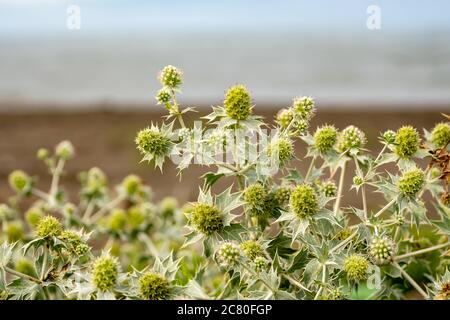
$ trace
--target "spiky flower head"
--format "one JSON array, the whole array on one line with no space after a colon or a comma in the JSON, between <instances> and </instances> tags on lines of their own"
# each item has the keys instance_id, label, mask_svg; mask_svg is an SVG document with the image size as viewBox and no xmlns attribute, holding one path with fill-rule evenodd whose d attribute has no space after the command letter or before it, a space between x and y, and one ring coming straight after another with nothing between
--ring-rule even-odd
<instances>
[{"instance_id":1,"label":"spiky flower head","mask_svg":"<svg viewBox=\"0 0 450 320\"><path fill-rule=\"evenodd\" d=\"M364 183L364 179L360 176L357 175L353 177L353 184L357 186L359 186L363 184Z\"/></svg>"},{"instance_id":2,"label":"spiky flower head","mask_svg":"<svg viewBox=\"0 0 450 320\"><path fill-rule=\"evenodd\" d=\"M389 144L393 144L395 142L396 136L396 132L395 132L392 130L387 130L382 134L382 138L385 143Z\"/></svg>"},{"instance_id":3,"label":"spiky flower head","mask_svg":"<svg viewBox=\"0 0 450 320\"><path fill-rule=\"evenodd\" d=\"M404 126L399 128L396 134L395 143L395 148L394 150L397 155L402 158L410 158L419 148L420 142L420 138L419 134L415 128L411 126Z\"/></svg>"},{"instance_id":4,"label":"spiky flower head","mask_svg":"<svg viewBox=\"0 0 450 320\"><path fill-rule=\"evenodd\" d=\"M9 243L13 243L17 241L22 240L24 236L24 230L22 222L20 220L16 220L14 221L8 221L4 226L4 232L6 236Z\"/></svg>"},{"instance_id":5,"label":"spiky flower head","mask_svg":"<svg viewBox=\"0 0 450 320\"><path fill-rule=\"evenodd\" d=\"M285 109L287 108L280 110L276 117L276 121L281 128L287 128L293 119L294 114L292 109Z\"/></svg>"},{"instance_id":6,"label":"spiky flower head","mask_svg":"<svg viewBox=\"0 0 450 320\"><path fill-rule=\"evenodd\" d=\"M166 218L170 218L174 216L176 211L178 207L178 202L176 198L174 197L164 197L161 201L159 205L161 215Z\"/></svg>"},{"instance_id":7,"label":"spiky flower head","mask_svg":"<svg viewBox=\"0 0 450 320\"><path fill-rule=\"evenodd\" d=\"M156 127L149 127L139 131L136 137L135 142L139 151L144 155L151 154L155 156L166 156L170 152L171 144L171 140L166 136Z\"/></svg>"},{"instance_id":8,"label":"spiky flower head","mask_svg":"<svg viewBox=\"0 0 450 320\"><path fill-rule=\"evenodd\" d=\"M133 174L126 176L123 180L121 185L123 189L128 196L132 196L139 192L141 188L142 182L141 178L136 175Z\"/></svg>"},{"instance_id":9,"label":"spiky flower head","mask_svg":"<svg viewBox=\"0 0 450 320\"><path fill-rule=\"evenodd\" d=\"M335 127L331 125L326 125L317 129L313 137L314 139L314 148L320 152L322 153L326 153L332 150L337 140L338 133Z\"/></svg>"},{"instance_id":10,"label":"spiky flower head","mask_svg":"<svg viewBox=\"0 0 450 320\"><path fill-rule=\"evenodd\" d=\"M297 119L294 124L294 128L295 128L298 134L302 135L306 134L310 124L309 120L305 119Z\"/></svg>"},{"instance_id":11,"label":"spiky flower head","mask_svg":"<svg viewBox=\"0 0 450 320\"><path fill-rule=\"evenodd\" d=\"M247 88L243 84L239 84L229 88L225 95L224 101L224 105L227 116L232 119L237 120L245 120L251 115L252 111L252 102L250 94Z\"/></svg>"},{"instance_id":12,"label":"spiky flower head","mask_svg":"<svg viewBox=\"0 0 450 320\"><path fill-rule=\"evenodd\" d=\"M334 181L327 181L321 185L321 190L326 197L335 197L337 193L337 187Z\"/></svg>"},{"instance_id":13,"label":"spiky flower head","mask_svg":"<svg viewBox=\"0 0 450 320\"><path fill-rule=\"evenodd\" d=\"M75 231L71 230L65 230L63 231L62 231L59 237L62 240L68 243L72 244L76 244L80 242L81 242L81 237L79 233Z\"/></svg>"},{"instance_id":14,"label":"spiky flower head","mask_svg":"<svg viewBox=\"0 0 450 320\"><path fill-rule=\"evenodd\" d=\"M352 125L351 125L342 130L338 137L337 146L338 151L342 153L346 152L353 149L359 149L363 148L366 143L366 138L364 132L357 127Z\"/></svg>"},{"instance_id":15,"label":"spiky flower head","mask_svg":"<svg viewBox=\"0 0 450 320\"><path fill-rule=\"evenodd\" d=\"M7 220L10 218L14 216L14 210L7 205L5 204L0 204L0 221L3 220Z\"/></svg>"},{"instance_id":16,"label":"spiky flower head","mask_svg":"<svg viewBox=\"0 0 450 320\"><path fill-rule=\"evenodd\" d=\"M402 178L401 176L397 182L397 186L401 194L406 197L413 198L420 192L423 187L425 183L425 175L422 170L417 168L413 168L403 173Z\"/></svg>"},{"instance_id":17,"label":"spiky flower head","mask_svg":"<svg viewBox=\"0 0 450 320\"><path fill-rule=\"evenodd\" d=\"M28 176L24 171L20 170L16 170L12 172L11 172L8 179L10 187L15 191L18 193L23 194L27 193L30 190L31 186L31 177Z\"/></svg>"},{"instance_id":18,"label":"spiky flower head","mask_svg":"<svg viewBox=\"0 0 450 320\"><path fill-rule=\"evenodd\" d=\"M275 202L278 207L282 207L288 203L289 203L290 196L292 191L289 187L280 187L273 191L273 195Z\"/></svg>"},{"instance_id":19,"label":"spiky flower head","mask_svg":"<svg viewBox=\"0 0 450 320\"><path fill-rule=\"evenodd\" d=\"M21 257L23 258L18 259L16 263L15 264L15 270L21 273L25 274L29 276L35 277L36 275L36 270L31 260Z\"/></svg>"},{"instance_id":20,"label":"spiky flower head","mask_svg":"<svg viewBox=\"0 0 450 320\"><path fill-rule=\"evenodd\" d=\"M240 244L240 247L244 253L244 254L248 259L253 260L257 257L264 256L264 250L262 246L256 241L252 240L248 240Z\"/></svg>"},{"instance_id":21,"label":"spiky flower head","mask_svg":"<svg viewBox=\"0 0 450 320\"><path fill-rule=\"evenodd\" d=\"M269 266L269 264L268 260L263 257L259 256L254 259L254 266L255 272L259 273L266 270Z\"/></svg>"},{"instance_id":22,"label":"spiky flower head","mask_svg":"<svg viewBox=\"0 0 450 320\"><path fill-rule=\"evenodd\" d=\"M49 155L49 153L48 149L44 148L40 148L37 152L37 154L36 155L39 160L44 160L48 159Z\"/></svg>"},{"instance_id":23,"label":"spiky flower head","mask_svg":"<svg viewBox=\"0 0 450 320\"><path fill-rule=\"evenodd\" d=\"M224 224L224 220L220 211L216 206L211 205L204 203L196 203L188 209L189 211L187 212L189 220L193 227L198 231L206 235L211 235L215 233L223 230Z\"/></svg>"},{"instance_id":24,"label":"spiky flower head","mask_svg":"<svg viewBox=\"0 0 450 320\"><path fill-rule=\"evenodd\" d=\"M67 160L73 157L74 155L74 148L71 142L66 140L63 141L57 144L57 145L55 148L55 154L62 159Z\"/></svg>"},{"instance_id":25,"label":"spiky flower head","mask_svg":"<svg viewBox=\"0 0 450 320\"><path fill-rule=\"evenodd\" d=\"M318 212L319 206L318 198L314 189L310 185L306 184L301 184L296 187L292 192L290 198L290 206L292 210L297 216L298 218L302 219L310 217Z\"/></svg>"},{"instance_id":26,"label":"spiky flower head","mask_svg":"<svg viewBox=\"0 0 450 320\"><path fill-rule=\"evenodd\" d=\"M175 88L179 87L182 83L182 71L177 68L171 65L168 65L163 68L159 75L159 80L162 85L167 87L170 88Z\"/></svg>"},{"instance_id":27,"label":"spiky flower head","mask_svg":"<svg viewBox=\"0 0 450 320\"><path fill-rule=\"evenodd\" d=\"M320 300L343 300L344 298L344 293L343 293L341 288L337 287L333 287L328 289L326 294L322 295L320 298Z\"/></svg>"},{"instance_id":28,"label":"spiky flower head","mask_svg":"<svg viewBox=\"0 0 450 320\"><path fill-rule=\"evenodd\" d=\"M264 186L258 183L257 183L250 185L245 189L243 194L244 198L244 201L251 206L256 207L261 206L267 196L267 192Z\"/></svg>"},{"instance_id":29,"label":"spiky flower head","mask_svg":"<svg viewBox=\"0 0 450 320\"><path fill-rule=\"evenodd\" d=\"M143 299L150 300L166 300L170 295L170 285L167 279L161 275L156 273L146 272L139 280L139 291L140 295Z\"/></svg>"},{"instance_id":30,"label":"spiky flower head","mask_svg":"<svg viewBox=\"0 0 450 320\"><path fill-rule=\"evenodd\" d=\"M92 266L92 281L96 288L101 291L106 291L110 290L114 288L116 284L118 279L119 271L117 259L108 255L104 255L95 259Z\"/></svg>"},{"instance_id":31,"label":"spiky flower head","mask_svg":"<svg viewBox=\"0 0 450 320\"><path fill-rule=\"evenodd\" d=\"M53 237L59 236L62 232L62 228L61 224L58 219L52 216L48 215L44 217L39 221L39 222L36 229L37 235L42 238Z\"/></svg>"},{"instance_id":32,"label":"spiky flower head","mask_svg":"<svg viewBox=\"0 0 450 320\"><path fill-rule=\"evenodd\" d=\"M80 179L83 185L82 194L87 197L91 200L94 199L103 197L106 193L107 189L107 178L105 174L101 169L97 167L92 167L87 173L83 171L80 175Z\"/></svg>"},{"instance_id":33,"label":"spiky flower head","mask_svg":"<svg viewBox=\"0 0 450 320\"><path fill-rule=\"evenodd\" d=\"M315 112L315 103L313 99L311 97L303 96L304 97L300 97L294 98L292 107L296 115L298 115L300 118L309 120L314 116Z\"/></svg>"},{"instance_id":34,"label":"spiky flower head","mask_svg":"<svg viewBox=\"0 0 450 320\"><path fill-rule=\"evenodd\" d=\"M389 238L385 236L377 236L372 239L369 250L370 254L373 258L376 264L382 265L387 263L392 260L393 256L395 252L395 243Z\"/></svg>"},{"instance_id":35,"label":"spiky flower head","mask_svg":"<svg viewBox=\"0 0 450 320\"><path fill-rule=\"evenodd\" d=\"M80 243L75 246L75 252L77 255L78 256L82 256L88 253L90 249L90 248L87 244L83 243Z\"/></svg>"},{"instance_id":36,"label":"spiky flower head","mask_svg":"<svg viewBox=\"0 0 450 320\"><path fill-rule=\"evenodd\" d=\"M38 224L45 214L41 207L37 206L34 206L32 207L26 211L25 216L25 218L29 226L33 228L37 227Z\"/></svg>"},{"instance_id":37,"label":"spiky flower head","mask_svg":"<svg viewBox=\"0 0 450 320\"><path fill-rule=\"evenodd\" d=\"M344 264L344 270L347 274L347 278L352 281L359 282L367 279L368 275L369 262L366 258L362 256L357 254L353 254L345 259Z\"/></svg>"},{"instance_id":38,"label":"spiky flower head","mask_svg":"<svg viewBox=\"0 0 450 320\"><path fill-rule=\"evenodd\" d=\"M145 221L146 216L145 213L144 209L139 205L135 205L137 206L130 207L128 210L127 221L129 226L133 229L138 229Z\"/></svg>"},{"instance_id":39,"label":"spiky flower head","mask_svg":"<svg viewBox=\"0 0 450 320\"><path fill-rule=\"evenodd\" d=\"M122 209L114 209L110 214L107 220L107 226L111 231L118 232L124 229L125 225L126 227L127 219L126 212Z\"/></svg>"},{"instance_id":40,"label":"spiky flower head","mask_svg":"<svg viewBox=\"0 0 450 320\"><path fill-rule=\"evenodd\" d=\"M267 150L270 157L277 155L278 155L278 160L280 164L284 164L286 161L291 160L294 156L294 149L292 141L288 138L283 137L279 137L273 141L271 141L269 145Z\"/></svg>"},{"instance_id":41,"label":"spiky flower head","mask_svg":"<svg viewBox=\"0 0 450 320\"><path fill-rule=\"evenodd\" d=\"M438 123L434 128L431 133L431 141L436 147L441 148L447 145L450 141L450 125L447 123Z\"/></svg>"},{"instance_id":42,"label":"spiky flower head","mask_svg":"<svg viewBox=\"0 0 450 320\"><path fill-rule=\"evenodd\" d=\"M236 264L239 260L240 256L240 249L238 245L233 242L224 242L217 251L216 254L216 258L219 264L223 266L224 267L231 267Z\"/></svg>"},{"instance_id":43,"label":"spiky flower head","mask_svg":"<svg viewBox=\"0 0 450 320\"><path fill-rule=\"evenodd\" d=\"M156 98L157 104L165 104L171 101L171 91L164 87L157 92Z\"/></svg>"}]
</instances>

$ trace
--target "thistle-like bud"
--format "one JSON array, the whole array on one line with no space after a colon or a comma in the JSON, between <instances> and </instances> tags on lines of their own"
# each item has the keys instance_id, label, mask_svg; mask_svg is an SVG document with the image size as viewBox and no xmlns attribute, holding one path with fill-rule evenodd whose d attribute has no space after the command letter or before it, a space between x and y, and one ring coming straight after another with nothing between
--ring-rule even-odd
<instances>
[{"instance_id":1,"label":"thistle-like bud","mask_svg":"<svg viewBox=\"0 0 450 320\"><path fill-rule=\"evenodd\" d=\"M36 275L36 270L31 260L30 260L26 258L20 258L15 264L15 270L21 273L25 274L29 276L35 277Z\"/></svg>"},{"instance_id":2,"label":"thistle-like bud","mask_svg":"<svg viewBox=\"0 0 450 320\"><path fill-rule=\"evenodd\" d=\"M73 157L74 155L74 148L71 142L66 140L61 142L55 147L55 154L62 159L67 160Z\"/></svg>"},{"instance_id":3,"label":"thistle-like bud","mask_svg":"<svg viewBox=\"0 0 450 320\"><path fill-rule=\"evenodd\" d=\"M436 147L441 148L447 145L450 141L450 125L447 123L438 123L434 128L431 133L431 141Z\"/></svg>"},{"instance_id":4,"label":"thistle-like bud","mask_svg":"<svg viewBox=\"0 0 450 320\"><path fill-rule=\"evenodd\" d=\"M243 194L244 198L244 201L249 205L254 207L258 207L262 206L267 196L267 192L264 186L258 183L256 183L249 186L245 189Z\"/></svg>"},{"instance_id":5,"label":"thistle-like bud","mask_svg":"<svg viewBox=\"0 0 450 320\"><path fill-rule=\"evenodd\" d=\"M294 128L297 130L298 134L302 135L306 134L308 129L310 125L310 124L309 120L305 119L298 119L295 123Z\"/></svg>"},{"instance_id":6,"label":"thistle-like bud","mask_svg":"<svg viewBox=\"0 0 450 320\"><path fill-rule=\"evenodd\" d=\"M235 120L244 120L248 118L252 111L252 103L250 93L244 85L239 84L231 87L227 92L225 96L224 103L225 110L228 117Z\"/></svg>"},{"instance_id":7,"label":"thistle-like bud","mask_svg":"<svg viewBox=\"0 0 450 320\"><path fill-rule=\"evenodd\" d=\"M73 245L78 243L81 242L81 238L79 234L75 231L71 230L64 230L66 231L62 231L59 237L62 240Z\"/></svg>"},{"instance_id":8,"label":"thistle-like bud","mask_svg":"<svg viewBox=\"0 0 450 320\"><path fill-rule=\"evenodd\" d=\"M13 243L22 240L24 236L24 230L22 222L19 220L14 220L16 221L11 221L7 222L4 226L4 232L6 236L9 243Z\"/></svg>"},{"instance_id":9,"label":"thistle-like bud","mask_svg":"<svg viewBox=\"0 0 450 320\"><path fill-rule=\"evenodd\" d=\"M156 97L157 104L162 104L164 105L170 102L171 98L171 91L164 87L158 91Z\"/></svg>"},{"instance_id":10,"label":"thistle-like bud","mask_svg":"<svg viewBox=\"0 0 450 320\"><path fill-rule=\"evenodd\" d=\"M319 208L319 204L317 196L315 191L310 185L306 184L301 184L296 187L292 192L290 198L290 206L292 210L297 216L298 218L302 219L310 217L317 213Z\"/></svg>"},{"instance_id":11,"label":"thistle-like bud","mask_svg":"<svg viewBox=\"0 0 450 320\"><path fill-rule=\"evenodd\" d=\"M382 138L385 143L389 144L393 144L395 142L396 136L396 132L395 132L392 130L387 130L382 134Z\"/></svg>"},{"instance_id":12,"label":"thistle-like bud","mask_svg":"<svg viewBox=\"0 0 450 320\"><path fill-rule=\"evenodd\" d=\"M310 97L302 96L304 97L300 97L294 98L292 107L296 115L303 119L310 120L315 114L316 109L315 106L314 100Z\"/></svg>"},{"instance_id":13,"label":"thistle-like bud","mask_svg":"<svg viewBox=\"0 0 450 320\"><path fill-rule=\"evenodd\" d=\"M107 255L103 256L97 258L93 263L92 270L92 279L93 283L98 290L103 291L107 291L115 287L118 279L118 263L116 258Z\"/></svg>"},{"instance_id":14,"label":"thistle-like bud","mask_svg":"<svg viewBox=\"0 0 450 320\"><path fill-rule=\"evenodd\" d=\"M419 148L420 142L420 138L419 134L415 128L411 126L404 126L397 130L395 141L395 152L399 157L404 158L410 158Z\"/></svg>"},{"instance_id":15,"label":"thistle-like bud","mask_svg":"<svg viewBox=\"0 0 450 320\"><path fill-rule=\"evenodd\" d=\"M258 257L263 256L264 256L264 250L260 244L256 241L252 240L248 240L240 244L240 247L244 253L244 254L248 259L253 260Z\"/></svg>"},{"instance_id":16,"label":"thistle-like bud","mask_svg":"<svg viewBox=\"0 0 450 320\"><path fill-rule=\"evenodd\" d=\"M293 110L291 109L283 109L281 110L280 110L276 117L276 121L281 128L287 128L293 119Z\"/></svg>"},{"instance_id":17,"label":"thistle-like bud","mask_svg":"<svg viewBox=\"0 0 450 320\"><path fill-rule=\"evenodd\" d=\"M254 268L255 272L259 273L266 270L269 266L269 262L263 257L259 256L254 259Z\"/></svg>"},{"instance_id":18,"label":"thistle-like bud","mask_svg":"<svg viewBox=\"0 0 450 320\"><path fill-rule=\"evenodd\" d=\"M127 222L127 218L126 213L123 209L116 209L112 211L107 220L107 226L111 231L118 232L124 229L125 226Z\"/></svg>"},{"instance_id":19,"label":"thistle-like bud","mask_svg":"<svg viewBox=\"0 0 450 320\"><path fill-rule=\"evenodd\" d=\"M165 156L169 153L170 149L171 143L170 139L165 136L156 128L146 128L139 131L135 139L135 142L139 151L144 155L148 153L157 156Z\"/></svg>"},{"instance_id":20,"label":"thistle-like bud","mask_svg":"<svg viewBox=\"0 0 450 320\"><path fill-rule=\"evenodd\" d=\"M44 160L48 159L49 155L49 153L48 149L44 148L40 148L37 152L37 154L36 155L39 160Z\"/></svg>"},{"instance_id":21,"label":"thistle-like bud","mask_svg":"<svg viewBox=\"0 0 450 320\"><path fill-rule=\"evenodd\" d=\"M136 175L133 174L126 176L123 180L121 185L123 189L128 196L132 196L139 192L141 188L142 182L141 178Z\"/></svg>"},{"instance_id":22,"label":"thistle-like bud","mask_svg":"<svg viewBox=\"0 0 450 320\"><path fill-rule=\"evenodd\" d=\"M40 221L43 217L45 215L43 209L38 206L34 206L27 210L25 214L25 219L30 227L34 228L38 225Z\"/></svg>"},{"instance_id":23,"label":"thistle-like bud","mask_svg":"<svg viewBox=\"0 0 450 320\"><path fill-rule=\"evenodd\" d=\"M343 130L339 135L337 144L337 148L339 152L343 153L348 151L352 149L359 149L363 148L366 143L366 138L364 132L358 128L352 125L350 125Z\"/></svg>"},{"instance_id":24,"label":"thistle-like bud","mask_svg":"<svg viewBox=\"0 0 450 320\"><path fill-rule=\"evenodd\" d=\"M59 220L52 216L48 215L39 220L36 230L38 236L42 238L52 237L60 235L62 231L62 227L60 222L59 221Z\"/></svg>"},{"instance_id":25,"label":"thistle-like bud","mask_svg":"<svg viewBox=\"0 0 450 320\"><path fill-rule=\"evenodd\" d=\"M359 282L367 279L368 275L369 262L366 258L360 255L355 254L346 258L344 262L344 270L347 274L347 278L351 281Z\"/></svg>"},{"instance_id":26,"label":"thistle-like bud","mask_svg":"<svg viewBox=\"0 0 450 320\"><path fill-rule=\"evenodd\" d=\"M32 182L31 177L28 176L24 171L20 170L16 170L12 172L11 172L8 180L11 188L15 191L20 194L24 194L28 192L30 190Z\"/></svg>"},{"instance_id":27,"label":"thistle-like bud","mask_svg":"<svg viewBox=\"0 0 450 320\"><path fill-rule=\"evenodd\" d=\"M204 203L196 203L191 207L189 208L187 213L191 224L195 227L196 230L206 235L211 235L215 233L223 230L224 224L223 218L221 212L217 207Z\"/></svg>"},{"instance_id":28,"label":"thistle-like bud","mask_svg":"<svg viewBox=\"0 0 450 320\"><path fill-rule=\"evenodd\" d=\"M354 176L353 179L353 184L357 186L359 186L363 184L364 183L364 179L362 177L358 176Z\"/></svg>"},{"instance_id":29,"label":"thistle-like bud","mask_svg":"<svg viewBox=\"0 0 450 320\"><path fill-rule=\"evenodd\" d=\"M338 133L335 127L331 125L326 125L319 128L317 129L314 135L314 148L320 152L322 153L326 153L332 150L337 140Z\"/></svg>"},{"instance_id":30,"label":"thistle-like bud","mask_svg":"<svg viewBox=\"0 0 450 320\"><path fill-rule=\"evenodd\" d=\"M139 280L139 291L140 295L143 299L150 300L165 300L169 298L170 292L170 285L166 278L161 275L149 272L143 275Z\"/></svg>"},{"instance_id":31,"label":"thistle-like bud","mask_svg":"<svg viewBox=\"0 0 450 320\"><path fill-rule=\"evenodd\" d=\"M292 191L290 188L286 187L278 187L273 193L273 197L277 206L280 207L282 207L289 203L290 196Z\"/></svg>"},{"instance_id":32,"label":"thistle-like bud","mask_svg":"<svg viewBox=\"0 0 450 320\"><path fill-rule=\"evenodd\" d=\"M397 182L397 186L401 194L406 197L413 198L420 192L423 187L425 183L425 174L421 169L415 168L405 172L402 176Z\"/></svg>"},{"instance_id":33,"label":"thistle-like bud","mask_svg":"<svg viewBox=\"0 0 450 320\"><path fill-rule=\"evenodd\" d=\"M161 200L161 201L159 205L161 215L165 218L173 218L178 207L178 202L176 198L172 197L166 197Z\"/></svg>"},{"instance_id":34,"label":"thistle-like bud","mask_svg":"<svg viewBox=\"0 0 450 320\"><path fill-rule=\"evenodd\" d=\"M179 87L182 83L182 72L177 68L171 65L168 65L163 68L159 75L159 80L162 85L171 88L175 88Z\"/></svg>"},{"instance_id":35,"label":"thistle-like bud","mask_svg":"<svg viewBox=\"0 0 450 320\"><path fill-rule=\"evenodd\" d=\"M83 243L80 243L75 246L75 252L79 257L84 255L88 253L90 249L90 248L87 244Z\"/></svg>"},{"instance_id":36,"label":"thistle-like bud","mask_svg":"<svg viewBox=\"0 0 450 320\"><path fill-rule=\"evenodd\" d=\"M10 218L14 216L14 210L7 205L5 204L0 204L0 221L4 220L8 220Z\"/></svg>"},{"instance_id":37,"label":"thistle-like bud","mask_svg":"<svg viewBox=\"0 0 450 320\"><path fill-rule=\"evenodd\" d=\"M139 229L141 225L145 222L145 214L143 211L142 207L138 205L139 206L134 206L128 209L128 216L127 214L128 220L128 225L133 229Z\"/></svg>"},{"instance_id":38,"label":"thistle-like bud","mask_svg":"<svg viewBox=\"0 0 450 320\"><path fill-rule=\"evenodd\" d=\"M337 187L334 181L328 181L324 183L323 183L321 187L321 190L326 197L335 197L337 193Z\"/></svg>"},{"instance_id":39,"label":"thistle-like bud","mask_svg":"<svg viewBox=\"0 0 450 320\"><path fill-rule=\"evenodd\" d=\"M178 136L181 140L186 141L190 138L192 133L191 129L187 128L180 128L178 131Z\"/></svg>"},{"instance_id":40,"label":"thistle-like bud","mask_svg":"<svg viewBox=\"0 0 450 320\"><path fill-rule=\"evenodd\" d=\"M280 163L280 164L284 164L286 161L291 160L294 156L294 148L291 139L281 137L271 142L268 147L268 155L271 157L278 153L278 159Z\"/></svg>"},{"instance_id":41,"label":"thistle-like bud","mask_svg":"<svg viewBox=\"0 0 450 320\"><path fill-rule=\"evenodd\" d=\"M369 247L370 254L373 258L376 264L382 265L387 263L392 260L393 256L395 252L395 245L393 241L389 238L385 236L379 236L373 238L370 244L370 249Z\"/></svg>"},{"instance_id":42,"label":"thistle-like bud","mask_svg":"<svg viewBox=\"0 0 450 320\"><path fill-rule=\"evenodd\" d=\"M224 267L231 267L235 265L239 260L240 256L240 250L239 246L232 242L224 242L217 251L216 254L216 258L219 264L223 266Z\"/></svg>"}]
</instances>

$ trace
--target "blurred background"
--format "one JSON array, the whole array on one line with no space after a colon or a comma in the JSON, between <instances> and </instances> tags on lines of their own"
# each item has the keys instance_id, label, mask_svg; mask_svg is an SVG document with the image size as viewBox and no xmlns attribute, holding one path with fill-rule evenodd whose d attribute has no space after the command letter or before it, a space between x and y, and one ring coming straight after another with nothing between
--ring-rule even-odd
<instances>
[{"instance_id":1,"label":"blurred background","mask_svg":"<svg viewBox=\"0 0 450 320\"><path fill-rule=\"evenodd\" d=\"M412 0L277 1L273 0L188 1L99 0L0 0L0 203L12 193L8 190L7 174L14 169L22 169L31 174L40 176L39 185L46 190L49 181L45 166L34 158L38 147L52 148L59 140L70 139L76 147L77 157L69 163L63 182L71 196L75 198L78 189L77 172L100 166L109 175L111 183L117 183L128 173L138 173L152 186L156 197L175 195L182 201L195 199L202 169L186 172L180 182L175 169L169 166L163 174L141 163L133 141L136 132L165 114L163 108L155 106L154 94L159 88L157 73L164 65L171 64L184 70L184 83L180 100L183 105L196 107L204 114L211 105L220 105L226 88L236 83L244 83L252 92L256 106L255 111L271 120L278 109L289 105L294 96L310 95L315 98L319 111L312 128L325 122L334 123L341 129L350 124L356 124L367 132L370 148L377 152L377 134L387 128L395 129L403 124L412 124L420 129L429 128L442 119L440 112L450 112L450 2L443 0L428 1ZM304 146L298 145L299 154L304 154ZM358 198L346 200L358 205Z\"/></svg>"}]
</instances>

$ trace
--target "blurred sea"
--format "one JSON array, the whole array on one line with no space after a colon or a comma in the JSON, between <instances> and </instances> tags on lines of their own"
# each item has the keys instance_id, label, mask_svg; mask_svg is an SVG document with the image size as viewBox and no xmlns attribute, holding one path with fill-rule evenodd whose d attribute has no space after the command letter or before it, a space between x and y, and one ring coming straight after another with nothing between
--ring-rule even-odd
<instances>
[{"instance_id":1,"label":"blurred sea","mask_svg":"<svg viewBox=\"0 0 450 320\"><path fill-rule=\"evenodd\" d=\"M428 29L417 23L410 28L405 24L395 24L385 8L382 29L377 31L368 30L365 25L367 1L354 2L350 9L333 5L334 15L328 14L321 19L317 12L309 8L312 17L300 18L301 8L291 1L277 9L283 12L272 12L267 0L262 7L248 5L233 16L229 7L238 2L232 1L230 6L207 7L202 14L194 13L197 7L180 4L169 18L161 14L170 8L162 2L129 1L130 6L113 1L106 7L105 1L96 1L97 7L86 1L64 1L48 8L34 11L31 2L21 0L24 6L13 6L11 1L0 0L0 100L0 109L19 108L35 103L61 109L90 108L95 104L107 105L111 108L145 108L154 103L154 94L159 87L155 74L165 65L172 64L184 70L185 84L182 89L181 102L189 104L219 104L227 87L238 82L246 84L255 98L255 103L268 107L272 104L289 104L292 97L299 95L312 95L321 103L340 106L385 105L411 108L450 103L450 30L447 25L430 25ZM78 32L65 29L65 5L79 2L82 12L82 28ZM234 19L226 20L220 13L220 9L224 15L229 14ZM35 12L38 21L28 19ZM439 21L436 17L430 16L429 21ZM193 1L204 6L209 2ZM245 15L253 10L255 15ZM348 19L340 13L348 14Z\"/></svg>"}]
</instances>

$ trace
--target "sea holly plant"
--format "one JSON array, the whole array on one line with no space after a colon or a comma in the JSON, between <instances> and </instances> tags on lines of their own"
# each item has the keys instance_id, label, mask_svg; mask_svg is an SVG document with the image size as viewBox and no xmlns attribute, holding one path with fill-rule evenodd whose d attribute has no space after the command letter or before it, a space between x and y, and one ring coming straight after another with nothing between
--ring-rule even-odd
<instances>
[{"instance_id":1,"label":"sea holly plant","mask_svg":"<svg viewBox=\"0 0 450 320\"><path fill-rule=\"evenodd\" d=\"M290 105L275 114L273 121L266 121L258 115L249 88L242 84L231 85L226 91L221 105L212 107L212 112L204 115L180 104L178 100L184 80L182 71L174 66L163 67L158 77L162 87L156 94L156 102L166 114L160 123L151 123L137 133L134 142L143 166L149 164L149 170L174 165L181 174L195 165L203 168L197 195L187 203L180 203L170 195L156 202L151 189L142 178L133 174L126 176L118 186L111 186L105 173L97 166L81 172L79 199L72 199L64 190L65 164L75 156L75 147L68 141L60 142L53 151L43 148L38 150L37 157L48 169L52 181L47 192L36 177L21 170L12 171L8 179L12 194L0 207L0 299L132 299L155 300L178 299L425 299L448 300L450 296L450 189L450 118L446 115L435 127L422 131L409 124L380 133L378 150L368 150L369 140L362 129L352 124L342 129L327 123L311 129L310 122L317 112L314 99L307 96L296 96ZM361 207L345 205L348 196L361 198ZM376 193L380 194L383 202L372 196Z\"/></svg>"}]
</instances>

